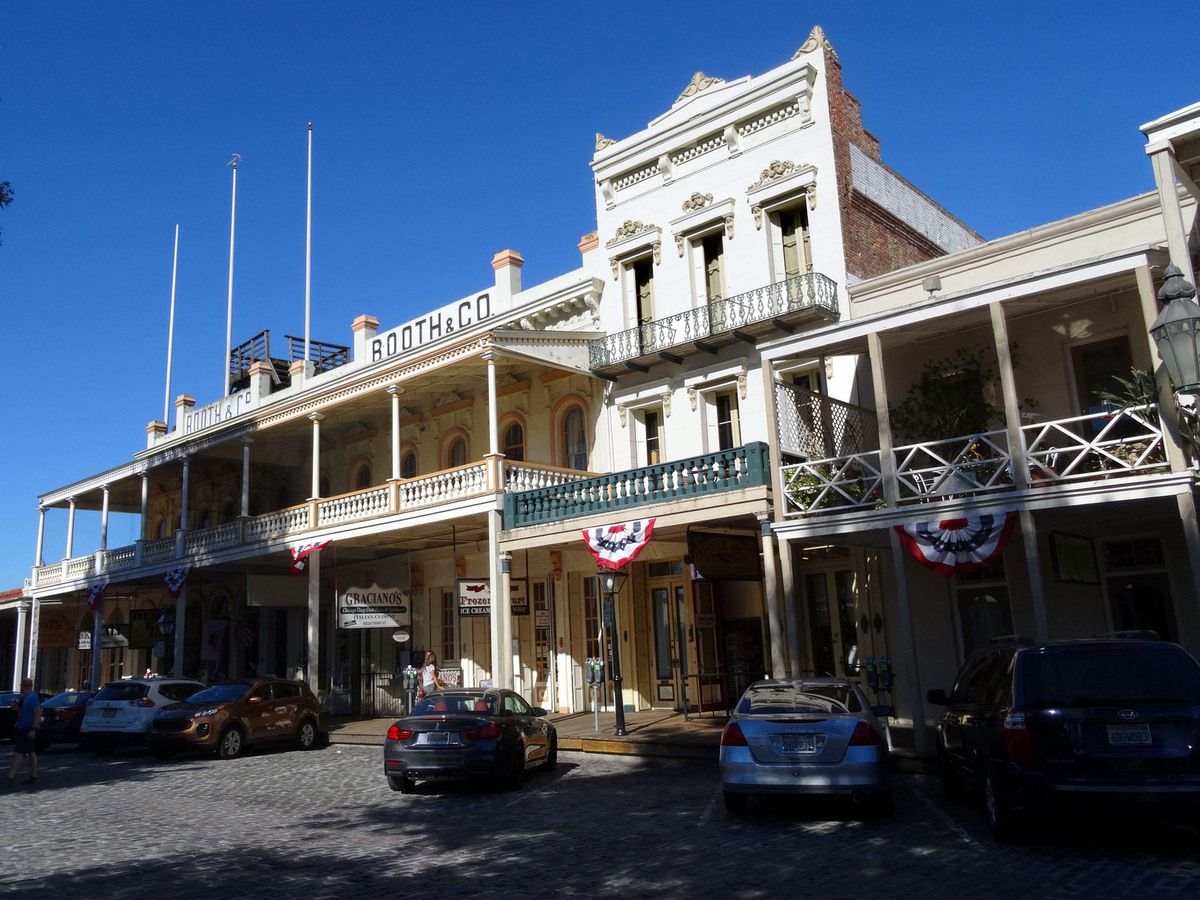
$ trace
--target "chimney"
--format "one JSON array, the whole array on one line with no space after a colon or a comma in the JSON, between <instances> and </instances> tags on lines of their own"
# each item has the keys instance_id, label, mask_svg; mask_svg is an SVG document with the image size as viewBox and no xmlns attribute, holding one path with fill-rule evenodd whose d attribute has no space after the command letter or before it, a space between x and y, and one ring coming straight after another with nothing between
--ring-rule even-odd
<instances>
[{"instance_id":1,"label":"chimney","mask_svg":"<svg viewBox=\"0 0 1200 900\"><path fill-rule=\"evenodd\" d=\"M365 364L371 360L370 345L378 333L379 321L373 316L365 314L359 316L352 322L353 340L353 359L356 364Z\"/></svg>"}]
</instances>

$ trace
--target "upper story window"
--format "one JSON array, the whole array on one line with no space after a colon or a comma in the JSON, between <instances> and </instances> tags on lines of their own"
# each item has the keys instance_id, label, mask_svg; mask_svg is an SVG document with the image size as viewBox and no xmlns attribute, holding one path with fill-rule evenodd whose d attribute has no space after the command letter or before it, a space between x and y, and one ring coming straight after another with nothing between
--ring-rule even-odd
<instances>
[{"instance_id":1,"label":"upper story window","mask_svg":"<svg viewBox=\"0 0 1200 900\"><path fill-rule=\"evenodd\" d=\"M654 321L654 277L652 260L648 257L644 257L633 262L630 267L632 280L634 309L636 322L643 325Z\"/></svg>"},{"instance_id":2,"label":"upper story window","mask_svg":"<svg viewBox=\"0 0 1200 900\"><path fill-rule=\"evenodd\" d=\"M502 434L501 449L507 459L521 461L525 460L524 445L524 432L523 425L519 422L512 422L506 426Z\"/></svg>"},{"instance_id":3,"label":"upper story window","mask_svg":"<svg viewBox=\"0 0 1200 900\"><path fill-rule=\"evenodd\" d=\"M447 457L447 465L451 468L467 465L468 451L466 439L460 436L453 439L449 446Z\"/></svg>"},{"instance_id":4,"label":"upper story window","mask_svg":"<svg viewBox=\"0 0 1200 900\"><path fill-rule=\"evenodd\" d=\"M561 432L562 463L565 468L586 471L588 467L587 448L587 437L583 409L578 406L573 406L562 419Z\"/></svg>"},{"instance_id":5,"label":"upper story window","mask_svg":"<svg viewBox=\"0 0 1200 900\"><path fill-rule=\"evenodd\" d=\"M782 263L782 274L785 279L812 272L812 263L807 210L803 205L781 210L772 217L772 223L778 231L778 258Z\"/></svg>"},{"instance_id":6,"label":"upper story window","mask_svg":"<svg viewBox=\"0 0 1200 900\"><path fill-rule=\"evenodd\" d=\"M361 463L355 471L353 482L355 490L362 490L368 488L373 484L371 467L369 463Z\"/></svg>"},{"instance_id":7,"label":"upper story window","mask_svg":"<svg viewBox=\"0 0 1200 900\"><path fill-rule=\"evenodd\" d=\"M736 392L732 390L718 392L715 397L714 409L715 413L715 428L717 440L717 449L728 450L741 445L738 401Z\"/></svg>"},{"instance_id":8,"label":"upper story window","mask_svg":"<svg viewBox=\"0 0 1200 900\"><path fill-rule=\"evenodd\" d=\"M417 457L415 451L409 450L402 454L400 465L400 478L410 479L416 477L417 471Z\"/></svg>"},{"instance_id":9,"label":"upper story window","mask_svg":"<svg viewBox=\"0 0 1200 900\"><path fill-rule=\"evenodd\" d=\"M639 465L657 465L665 459L662 406L654 406L634 411L633 421L633 436L636 444L635 457Z\"/></svg>"},{"instance_id":10,"label":"upper story window","mask_svg":"<svg viewBox=\"0 0 1200 900\"><path fill-rule=\"evenodd\" d=\"M709 303L724 298L724 243L723 236L719 233L704 236L701 243L703 266L703 276L706 295L706 299Z\"/></svg>"}]
</instances>

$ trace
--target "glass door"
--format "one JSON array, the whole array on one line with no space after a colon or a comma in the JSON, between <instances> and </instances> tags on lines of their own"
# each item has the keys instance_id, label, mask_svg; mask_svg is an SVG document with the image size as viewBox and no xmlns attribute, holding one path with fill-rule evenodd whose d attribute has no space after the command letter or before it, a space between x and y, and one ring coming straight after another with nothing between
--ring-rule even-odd
<instances>
[{"instance_id":1,"label":"glass door","mask_svg":"<svg viewBox=\"0 0 1200 900\"><path fill-rule=\"evenodd\" d=\"M712 583L693 583L694 603L692 632L694 636L696 663L696 677L694 681L698 688L698 696L688 693L689 706L692 702L698 703L699 711L725 709L724 686L724 674L722 670L716 606Z\"/></svg>"},{"instance_id":2,"label":"glass door","mask_svg":"<svg viewBox=\"0 0 1200 900\"><path fill-rule=\"evenodd\" d=\"M855 573L847 567L833 570L810 572L804 575L804 585L811 639L812 674L817 676L856 677L860 674L865 653L860 650L861 637L870 633L875 616L870 607L870 598L856 590Z\"/></svg>"},{"instance_id":3,"label":"glass door","mask_svg":"<svg viewBox=\"0 0 1200 900\"><path fill-rule=\"evenodd\" d=\"M654 704L680 710L684 708L688 676L688 649L685 630L686 622L686 587L682 581L651 583L650 594L654 620Z\"/></svg>"}]
</instances>

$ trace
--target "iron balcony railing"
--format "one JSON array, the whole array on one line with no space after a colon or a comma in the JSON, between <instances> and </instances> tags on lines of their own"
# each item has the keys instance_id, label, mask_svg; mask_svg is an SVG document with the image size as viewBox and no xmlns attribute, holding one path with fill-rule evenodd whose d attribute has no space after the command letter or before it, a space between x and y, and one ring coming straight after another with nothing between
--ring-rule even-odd
<instances>
[{"instance_id":1,"label":"iron balcony railing","mask_svg":"<svg viewBox=\"0 0 1200 900\"><path fill-rule=\"evenodd\" d=\"M504 519L506 529L649 505L706 494L711 494L770 484L769 450L765 443L757 442L740 447L538 489L504 495Z\"/></svg>"},{"instance_id":2,"label":"iron balcony railing","mask_svg":"<svg viewBox=\"0 0 1200 900\"><path fill-rule=\"evenodd\" d=\"M812 272L796 276L674 315L644 323L636 327L589 342L589 366L593 370L719 335L806 309L821 310L832 317L838 315L836 282L821 273Z\"/></svg>"}]
</instances>

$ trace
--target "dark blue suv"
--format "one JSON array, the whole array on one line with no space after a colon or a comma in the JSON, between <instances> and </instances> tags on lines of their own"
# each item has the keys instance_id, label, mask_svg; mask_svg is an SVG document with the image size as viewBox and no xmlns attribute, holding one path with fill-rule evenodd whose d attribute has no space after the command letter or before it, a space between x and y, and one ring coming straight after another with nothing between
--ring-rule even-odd
<instances>
[{"instance_id":1,"label":"dark blue suv","mask_svg":"<svg viewBox=\"0 0 1200 900\"><path fill-rule=\"evenodd\" d=\"M949 696L942 690L928 691L928 702L949 707L936 730L946 795L952 798L982 792L992 833L1001 841L1021 837L1027 816L1056 809L1129 808L1186 820L1200 827L1200 664L1180 646L1160 640L1106 638L1036 643L1020 639L998 641L969 655Z\"/></svg>"}]
</instances>

